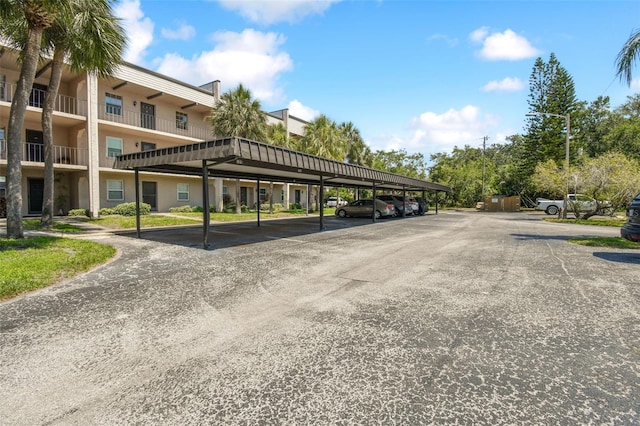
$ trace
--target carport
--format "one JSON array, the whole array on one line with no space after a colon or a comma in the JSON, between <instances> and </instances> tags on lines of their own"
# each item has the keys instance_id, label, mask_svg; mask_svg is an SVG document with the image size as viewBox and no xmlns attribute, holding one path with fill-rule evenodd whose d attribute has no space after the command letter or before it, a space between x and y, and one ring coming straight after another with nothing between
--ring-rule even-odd
<instances>
[{"instance_id":1,"label":"carport","mask_svg":"<svg viewBox=\"0 0 640 426\"><path fill-rule=\"evenodd\" d=\"M449 187L431 182L327 159L268 144L241 138L234 137L121 155L116 158L114 168L135 171L136 207L140 202L139 171L146 172L202 176L202 183L204 211L203 242L205 248L209 248L209 235L210 219L208 181L209 177L256 180L259 188L260 181L275 181L311 185L319 185L319 202L323 203L324 185L372 189L374 198L378 189L401 191L421 191L423 196L427 191L436 193L436 214L438 207L438 192L451 192ZM136 225L138 237L140 237L140 217L138 208L136 214ZM324 230L324 210L320 208L320 230ZM260 227L260 209L258 209L257 223ZM372 221L376 220L372 213Z\"/></svg>"}]
</instances>

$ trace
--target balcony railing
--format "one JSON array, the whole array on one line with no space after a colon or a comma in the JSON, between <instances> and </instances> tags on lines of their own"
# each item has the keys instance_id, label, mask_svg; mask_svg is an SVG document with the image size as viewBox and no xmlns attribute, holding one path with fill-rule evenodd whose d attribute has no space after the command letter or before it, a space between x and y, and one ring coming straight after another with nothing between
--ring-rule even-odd
<instances>
[{"instance_id":1,"label":"balcony railing","mask_svg":"<svg viewBox=\"0 0 640 426\"><path fill-rule=\"evenodd\" d=\"M166 133L187 137L204 141L212 139L212 131L210 127L196 126L177 120L171 120L159 118L154 115L141 113L136 111L120 110L120 114L107 113L107 106L103 104L99 108L99 118L103 120Z\"/></svg>"},{"instance_id":2,"label":"balcony railing","mask_svg":"<svg viewBox=\"0 0 640 426\"><path fill-rule=\"evenodd\" d=\"M87 112L86 101L80 100L76 98L60 94L58 94L54 106L54 111L73 115L86 116ZM8 83L0 83L0 101L12 102L15 95L16 85ZM40 108L43 107L46 94L46 91L34 88L31 92L29 100L29 106Z\"/></svg>"},{"instance_id":3,"label":"balcony railing","mask_svg":"<svg viewBox=\"0 0 640 426\"><path fill-rule=\"evenodd\" d=\"M88 156L87 149L54 145L53 148L53 152L54 164L59 164L80 165L84 166L88 165ZM44 162L44 148L42 144L32 143L25 143L22 147L22 160L32 162ZM0 160L7 160L6 140L0 140Z\"/></svg>"}]
</instances>

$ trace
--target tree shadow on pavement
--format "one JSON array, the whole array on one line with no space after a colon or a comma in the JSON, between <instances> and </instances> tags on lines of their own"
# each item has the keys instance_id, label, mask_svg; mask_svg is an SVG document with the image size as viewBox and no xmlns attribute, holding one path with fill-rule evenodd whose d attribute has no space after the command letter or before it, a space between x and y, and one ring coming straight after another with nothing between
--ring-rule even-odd
<instances>
[{"instance_id":1,"label":"tree shadow on pavement","mask_svg":"<svg viewBox=\"0 0 640 426\"><path fill-rule=\"evenodd\" d=\"M611 252L594 252L593 256L604 260L623 263L640 264L640 253L633 253Z\"/></svg>"}]
</instances>

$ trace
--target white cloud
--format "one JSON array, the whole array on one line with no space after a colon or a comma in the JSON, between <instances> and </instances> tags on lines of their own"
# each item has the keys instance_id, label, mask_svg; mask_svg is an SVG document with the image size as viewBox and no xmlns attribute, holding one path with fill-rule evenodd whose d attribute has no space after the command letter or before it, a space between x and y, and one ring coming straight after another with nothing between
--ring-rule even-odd
<instances>
[{"instance_id":1,"label":"white cloud","mask_svg":"<svg viewBox=\"0 0 640 426\"><path fill-rule=\"evenodd\" d=\"M521 90L524 88L524 84L519 78L515 78L507 77L500 81L491 81L481 88L485 92L491 92L495 91L502 92L512 92Z\"/></svg>"},{"instance_id":2,"label":"white cloud","mask_svg":"<svg viewBox=\"0 0 640 426\"><path fill-rule=\"evenodd\" d=\"M479 52L479 56L483 59L492 61L499 60L508 60L512 61L530 58L537 55L541 52L532 46L526 38L517 34L513 31L508 29L501 33L494 33L490 34L486 26L476 30L470 34L470 39L477 43L482 43L483 47Z\"/></svg>"},{"instance_id":3,"label":"white cloud","mask_svg":"<svg viewBox=\"0 0 640 426\"><path fill-rule=\"evenodd\" d=\"M297 23L309 15L321 15L334 3L341 0L281 0L277 1L255 0L256 1L246 0L241 1L235 0L219 0L220 5L230 10L235 10L239 12L241 16L253 22L267 25L279 22Z\"/></svg>"},{"instance_id":4,"label":"white cloud","mask_svg":"<svg viewBox=\"0 0 640 426\"><path fill-rule=\"evenodd\" d=\"M632 80L630 87L634 92L640 92L640 78L637 78Z\"/></svg>"},{"instance_id":5,"label":"white cloud","mask_svg":"<svg viewBox=\"0 0 640 426\"><path fill-rule=\"evenodd\" d=\"M410 140L406 141L405 147L414 150L426 151L430 153L443 152L450 152L454 146L474 145L491 128L496 124L494 118L490 116L482 116L479 107L468 105L459 110L451 109L441 114L433 112L425 112L412 120L411 125L413 134Z\"/></svg>"},{"instance_id":6,"label":"white cloud","mask_svg":"<svg viewBox=\"0 0 640 426\"><path fill-rule=\"evenodd\" d=\"M189 40L195 36L196 32L194 27L184 23L180 23L178 28L173 30L172 29L162 28L161 33L163 37L168 39L183 40Z\"/></svg>"},{"instance_id":7,"label":"white cloud","mask_svg":"<svg viewBox=\"0 0 640 426\"><path fill-rule=\"evenodd\" d=\"M310 107L304 105L296 99L290 102L288 106L289 114L298 118L302 119L306 121L311 121L317 117L321 112Z\"/></svg>"},{"instance_id":8,"label":"white cloud","mask_svg":"<svg viewBox=\"0 0 640 426\"><path fill-rule=\"evenodd\" d=\"M123 60L138 64L142 63L147 49L153 41L154 24L149 18L145 18L140 6L140 0L123 0L119 5L114 8L114 14L122 20L122 24L127 34L128 38L127 48L123 56Z\"/></svg>"},{"instance_id":9,"label":"white cloud","mask_svg":"<svg viewBox=\"0 0 640 426\"><path fill-rule=\"evenodd\" d=\"M214 33L212 40L217 44L213 50L203 52L190 58L185 58L177 53L167 54L155 62L156 70L161 73L192 84L198 85L215 80L223 81L223 92L233 89L239 82L250 89L254 97L266 102L280 102L284 97L281 89L277 84L280 74L293 69L293 63L288 53L280 50L286 39L283 35L270 32L265 33L249 29L239 33L227 31Z\"/></svg>"}]
</instances>

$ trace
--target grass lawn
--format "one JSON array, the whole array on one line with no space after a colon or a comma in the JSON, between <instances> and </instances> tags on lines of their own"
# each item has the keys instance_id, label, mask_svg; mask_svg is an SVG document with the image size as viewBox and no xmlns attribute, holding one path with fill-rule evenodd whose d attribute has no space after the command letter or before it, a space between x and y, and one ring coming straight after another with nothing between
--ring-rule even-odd
<instances>
[{"instance_id":1,"label":"grass lawn","mask_svg":"<svg viewBox=\"0 0 640 426\"><path fill-rule=\"evenodd\" d=\"M593 217L589 219L570 219L572 218L564 219L559 219L556 217L544 217L543 220L556 223L565 223L578 224L598 226L607 226L620 227L627 221L622 218L603 216Z\"/></svg>"},{"instance_id":2,"label":"grass lawn","mask_svg":"<svg viewBox=\"0 0 640 426\"><path fill-rule=\"evenodd\" d=\"M79 227L72 224L54 221L50 229L52 231L64 233L76 233L83 232L83 229ZM40 230L40 219L27 219L23 220L23 230Z\"/></svg>"},{"instance_id":3,"label":"grass lawn","mask_svg":"<svg viewBox=\"0 0 640 426\"><path fill-rule=\"evenodd\" d=\"M48 286L98 265L113 257L116 252L114 247L90 241L46 236L40 236L31 238L19 239L0 239L0 293L0 300L6 299L25 292Z\"/></svg>"},{"instance_id":4,"label":"grass lawn","mask_svg":"<svg viewBox=\"0 0 640 426\"><path fill-rule=\"evenodd\" d=\"M593 247L604 247L624 249L640 249L640 245L636 242L629 241L624 239L620 237L592 237L588 238L579 238L569 239L569 242L576 244Z\"/></svg>"}]
</instances>

